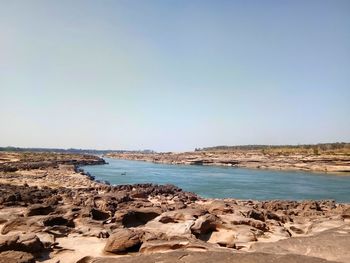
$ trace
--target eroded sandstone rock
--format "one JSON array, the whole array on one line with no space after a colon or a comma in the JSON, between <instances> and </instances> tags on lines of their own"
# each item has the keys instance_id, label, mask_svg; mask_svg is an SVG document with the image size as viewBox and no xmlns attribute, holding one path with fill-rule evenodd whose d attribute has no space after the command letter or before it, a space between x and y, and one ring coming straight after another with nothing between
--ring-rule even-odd
<instances>
[{"instance_id":1,"label":"eroded sandstone rock","mask_svg":"<svg viewBox=\"0 0 350 263\"><path fill-rule=\"evenodd\" d=\"M141 235L142 233L132 230L128 229L118 229L109 237L105 246L104 251L112 253L123 253L127 252L138 251L141 245Z\"/></svg>"},{"instance_id":2,"label":"eroded sandstone rock","mask_svg":"<svg viewBox=\"0 0 350 263\"><path fill-rule=\"evenodd\" d=\"M157 239L155 240L151 240L143 243L140 249L140 252L147 254L161 252L167 252L181 249L185 249L201 251L207 251L214 248L211 244L204 242L203 242L199 240L182 238L180 237L175 237L177 238L173 238L166 240Z\"/></svg>"},{"instance_id":3,"label":"eroded sandstone rock","mask_svg":"<svg viewBox=\"0 0 350 263\"><path fill-rule=\"evenodd\" d=\"M168 263L210 263L214 262L227 263L265 263L269 262L288 263L337 263L334 261L329 261L315 257L304 256L292 254L286 255L281 255L261 253L247 253L249 254L227 252L207 251L205 253L192 251L175 251L167 253L143 254L132 257L108 258L97 258L87 257L78 262L81 263L153 263L157 262Z\"/></svg>"},{"instance_id":4,"label":"eroded sandstone rock","mask_svg":"<svg viewBox=\"0 0 350 263\"><path fill-rule=\"evenodd\" d=\"M47 215L54 211L54 209L51 205L35 204L29 207L28 208L27 216L43 215Z\"/></svg>"},{"instance_id":5,"label":"eroded sandstone rock","mask_svg":"<svg viewBox=\"0 0 350 263\"><path fill-rule=\"evenodd\" d=\"M122 224L126 227L136 227L141 225L145 225L148 222L152 220L161 214L161 210L158 208L142 208L138 209L132 210L126 212L122 217Z\"/></svg>"},{"instance_id":6,"label":"eroded sandstone rock","mask_svg":"<svg viewBox=\"0 0 350 263\"><path fill-rule=\"evenodd\" d=\"M95 220L102 221L107 220L110 216L110 214L94 208L93 207L90 211L91 218Z\"/></svg>"},{"instance_id":7,"label":"eroded sandstone rock","mask_svg":"<svg viewBox=\"0 0 350 263\"><path fill-rule=\"evenodd\" d=\"M0 254L0 263L35 263L35 259L33 255L32 254L20 251L11 251L12 250L8 251L2 252Z\"/></svg>"},{"instance_id":8,"label":"eroded sandstone rock","mask_svg":"<svg viewBox=\"0 0 350 263\"><path fill-rule=\"evenodd\" d=\"M196 234L194 235L206 234L209 232L215 231L220 225L221 224L220 220L217 216L209 214L205 214L207 215L200 216L191 227L192 233Z\"/></svg>"},{"instance_id":9,"label":"eroded sandstone rock","mask_svg":"<svg viewBox=\"0 0 350 263\"><path fill-rule=\"evenodd\" d=\"M10 220L8 220L3 226L2 231L1 229L1 234L7 234L13 231L24 231L22 232L29 231L37 231L43 228L39 223L38 221L34 219L30 219L22 217L20 217Z\"/></svg>"},{"instance_id":10,"label":"eroded sandstone rock","mask_svg":"<svg viewBox=\"0 0 350 263\"><path fill-rule=\"evenodd\" d=\"M2 236L0 238L0 252L5 251L11 250L18 251L22 251L34 254L43 251L44 247L42 243L38 237L36 235L32 234L26 234L22 235L18 235Z\"/></svg>"},{"instance_id":11,"label":"eroded sandstone rock","mask_svg":"<svg viewBox=\"0 0 350 263\"><path fill-rule=\"evenodd\" d=\"M57 215L53 215L55 216L49 216L45 218L44 217L43 224L45 226L63 226L74 227L74 223L73 221L68 219L63 216Z\"/></svg>"},{"instance_id":12,"label":"eroded sandstone rock","mask_svg":"<svg viewBox=\"0 0 350 263\"><path fill-rule=\"evenodd\" d=\"M8 250L14 250L16 248L17 242L19 238L19 235L11 235L9 236L0 236L0 252Z\"/></svg>"}]
</instances>

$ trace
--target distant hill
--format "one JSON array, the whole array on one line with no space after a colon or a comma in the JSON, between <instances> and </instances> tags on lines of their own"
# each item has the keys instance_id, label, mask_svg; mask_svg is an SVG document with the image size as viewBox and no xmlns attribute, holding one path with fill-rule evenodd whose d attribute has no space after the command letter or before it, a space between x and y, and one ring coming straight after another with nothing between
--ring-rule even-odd
<instances>
[{"instance_id":1,"label":"distant hill","mask_svg":"<svg viewBox=\"0 0 350 263\"><path fill-rule=\"evenodd\" d=\"M130 151L124 150L106 150L86 149L79 149L71 148L67 149L55 148L26 148L9 146L7 147L0 147L0 153L1 151L12 152L52 152L61 153L82 154L92 154L97 155L106 154L111 152L120 153L152 153L155 151L149 150Z\"/></svg>"}]
</instances>

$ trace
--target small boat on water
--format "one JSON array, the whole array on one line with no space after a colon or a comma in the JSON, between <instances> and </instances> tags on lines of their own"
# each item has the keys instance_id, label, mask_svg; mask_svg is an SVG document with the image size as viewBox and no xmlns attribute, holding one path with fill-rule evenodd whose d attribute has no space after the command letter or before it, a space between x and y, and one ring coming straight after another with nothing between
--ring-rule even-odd
<instances>
[{"instance_id":1,"label":"small boat on water","mask_svg":"<svg viewBox=\"0 0 350 263\"><path fill-rule=\"evenodd\" d=\"M126 172L122 172L121 175L126 175Z\"/></svg>"}]
</instances>

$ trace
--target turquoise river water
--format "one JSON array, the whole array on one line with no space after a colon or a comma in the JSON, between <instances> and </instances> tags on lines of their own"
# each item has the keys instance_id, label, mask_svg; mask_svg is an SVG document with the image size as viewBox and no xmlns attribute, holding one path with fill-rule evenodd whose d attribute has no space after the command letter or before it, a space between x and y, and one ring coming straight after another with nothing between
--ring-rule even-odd
<instances>
[{"instance_id":1,"label":"turquoise river water","mask_svg":"<svg viewBox=\"0 0 350 263\"><path fill-rule=\"evenodd\" d=\"M324 199L333 199L339 202L350 202L350 175L331 175L324 173L318 173L291 171L257 170L241 168L188 165L177 165L157 164L148 162L112 159L108 158L104 158L109 164L104 165L86 166L81 167L99 180L106 180L115 185L122 184L147 183L166 184L173 184L187 191L193 192L203 197L216 198L229 198L263 200L279 199L290 200L298 200L311 199L315 200Z\"/></svg>"}]
</instances>

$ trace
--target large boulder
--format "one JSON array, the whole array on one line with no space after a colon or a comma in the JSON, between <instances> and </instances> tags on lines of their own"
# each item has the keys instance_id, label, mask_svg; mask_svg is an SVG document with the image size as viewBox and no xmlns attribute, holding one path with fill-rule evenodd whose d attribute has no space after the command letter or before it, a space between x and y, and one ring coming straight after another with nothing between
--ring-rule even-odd
<instances>
[{"instance_id":1,"label":"large boulder","mask_svg":"<svg viewBox=\"0 0 350 263\"><path fill-rule=\"evenodd\" d=\"M37 253L43 250L44 248L44 246L40 240L36 235L32 234L28 234L24 235L21 235L17 241L19 249L17 250L19 250L31 253Z\"/></svg>"},{"instance_id":2,"label":"large boulder","mask_svg":"<svg viewBox=\"0 0 350 263\"><path fill-rule=\"evenodd\" d=\"M40 240L45 248L51 248L51 247L55 242L55 236L52 234L45 232L40 232L35 234L37 235L37 236Z\"/></svg>"},{"instance_id":3,"label":"large boulder","mask_svg":"<svg viewBox=\"0 0 350 263\"><path fill-rule=\"evenodd\" d=\"M127 229L117 229L108 239L104 249L105 252L116 253L123 253L135 251L138 251L141 245L141 233L133 230Z\"/></svg>"},{"instance_id":4,"label":"large boulder","mask_svg":"<svg viewBox=\"0 0 350 263\"><path fill-rule=\"evenodd\" d=\"M168 222L170 223L163 223L156 220L153 220L147 223L143 228L146 232L150 232L158 234L164 234L170 237L174 237L179 236L188 238L192 236L191 226L193 225L194 221L194 219L191 220L181 221L174 223Z\"/></svg>"},{"instance_id":5,"label":"large boulder","mask_svg":"<svg viewBox=\"0 0 350 263\"><path fill-rule=\"evenodd\" d=\"M235 242L236 232L231 230L221 229L217 230L219 231L212 232L207 241L210 243L214 243L220 245L221 247L225 247L234 248L235 246Z\"/></svg>"},{"instance_id":6,"label":"large boulder","mask_svg":"<svg viewBox=\"0 0 350 263\"><path fill-rule=\"evenodd\" d=\"M218 217L215 216L210 214L205 214L207 215L200 216L195 222L191 228L193 234L194 233L196 235L202 234L206 234L210 232L215 231L218 226L220 225L220 221Z\"/></svg>"},{"instance_id":7,"label":"large boulder","mask_svg":"<svg viewBox=\"0 0 350 263\"><path fill-rule=\"evenodd\" d=\"M28 252L31 253L37 253L43 250L44 248L43 244L37 236L33 234L26 234L24 235L18 235L4 236L0 237L0 252L5 251L11 250Z\"/></svg>"}]
</instances>

